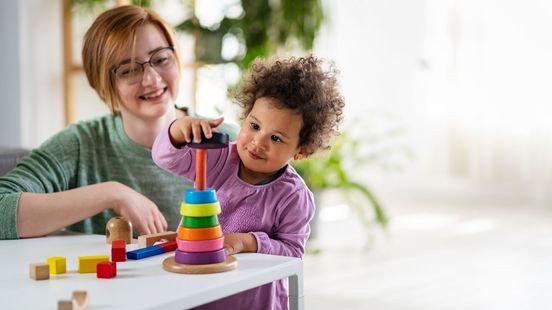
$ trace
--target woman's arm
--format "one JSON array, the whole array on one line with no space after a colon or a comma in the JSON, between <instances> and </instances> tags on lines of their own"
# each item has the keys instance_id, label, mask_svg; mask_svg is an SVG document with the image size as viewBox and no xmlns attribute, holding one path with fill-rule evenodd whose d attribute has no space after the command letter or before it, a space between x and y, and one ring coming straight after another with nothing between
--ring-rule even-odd
<instances>
[{"instance_id":1,"label":"woman's arm","mask_svg":"<svg viewBox=\"0 0 552 310\"><path fill-rule=\"evenodd\" d=\"M116 182L105 182L61 192L51 193L21 193L17 210L17 219L18 235L22 238L43 236L90 217L106 209L112 209L117 213L127 218L141 234L155 233L167 230L167 223L160 211L152 201L123 184Z\"/></svg>"}]
</instances>

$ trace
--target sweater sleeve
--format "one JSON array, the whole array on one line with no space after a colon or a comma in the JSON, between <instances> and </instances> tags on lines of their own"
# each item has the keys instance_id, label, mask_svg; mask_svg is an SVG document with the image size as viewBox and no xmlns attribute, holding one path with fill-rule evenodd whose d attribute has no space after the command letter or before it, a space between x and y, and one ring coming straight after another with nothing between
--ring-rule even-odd
<instances>
[{"instance_id":1,"label":"sweater sleeve","mask_svg":"<svg viewBox=\"0 0 552 310\"><path fill-rule=\"evenodd\" d=\"M179 176L183 176L191 180L193 180L195 176L194 156L189 147L178 148L171 143L169 133L169 128L172 123L162 129L160 133L156 138L152 147L152 158L155 164L165 170Z\"/></svg>"},{"instance_id":2,"label":"sweater sleeve","mask_svg":"<svg viewBox=\"0 0 552 310\"><path fill-rule=\"evenodd\" d=\"M27 157L23 158L13 170L0 178L0 239L14 239L18 238L17 225L17 210L20 197L22 192L48 193L64 191L74 187L74 178L76 174L76 163L78 160L78 140L70 129L66 129L48 140L38 148L33 150Z\"/></svg>"},{"instance_id":3,"label":"sweater sleeve","mask_svg":"<svg viewBox=\"0 0 552 310\"><path fill-rule=\"evenodd\" d=\"M274 229L274 233L272 238L265 232L250 232L256 237L258 248L257 253L287 256L302 258L304 253L305 244L310 234L310 230L309 221L313 218L315 207L312 193L306 189L293 193L279 209Z\"/></svg>"}]
</instances>

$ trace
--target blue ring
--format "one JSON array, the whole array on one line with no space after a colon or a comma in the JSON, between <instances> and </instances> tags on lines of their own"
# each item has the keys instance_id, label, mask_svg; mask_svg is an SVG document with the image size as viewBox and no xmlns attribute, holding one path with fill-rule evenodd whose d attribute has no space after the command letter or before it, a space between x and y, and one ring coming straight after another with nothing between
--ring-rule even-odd
<instances>
[{"instance_id":1,"label":"blue ring","mask_svg":"<svg viewBox=\"0 0 552 310\"><path fill-rule=\"evenodd\" d=\"M214 189L209 188L204 190L198 191L194 189L187 189L184 195L184 202L190 204L201 204L212 203L217 201L216 192Z\"/></svg>"}]
</instances>

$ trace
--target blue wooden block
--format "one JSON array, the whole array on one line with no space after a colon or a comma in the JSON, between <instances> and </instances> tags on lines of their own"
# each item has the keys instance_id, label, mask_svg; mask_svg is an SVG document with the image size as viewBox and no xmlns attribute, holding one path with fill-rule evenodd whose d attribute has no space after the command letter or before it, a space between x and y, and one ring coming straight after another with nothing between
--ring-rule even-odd
<instances>
[{"instance_id":1,"label":"blue wooden block","mask_svg":"<svg viewBox=\"0 0 552 310\"><path fill-rule=\"evenodd\" d=\"M189 204L201 204L212 203L217 201L216 195L216 191L210 188L206 188L208 189L198 191L198 190L193 189L189 189L185 192L183 201Z\"/></svg>"},{"instance_id":2,"label":"blue wooden block","mask_svg":"<svg viewBox=\"0 0 552 310\"><path fill-rule=\"evenodd\" d=\"M143 248L127 252L127 259L130 259L137 260L164 253L164 247L160 246L151 246L149 247Z\"/></svg>"}]
</instances>

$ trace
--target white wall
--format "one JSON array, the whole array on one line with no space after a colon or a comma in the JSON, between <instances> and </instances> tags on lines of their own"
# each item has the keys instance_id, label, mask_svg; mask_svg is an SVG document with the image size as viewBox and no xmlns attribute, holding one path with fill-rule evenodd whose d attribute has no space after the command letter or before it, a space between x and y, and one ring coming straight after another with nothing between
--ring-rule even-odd
<instances>
[{"instance_id":1,"label":"white wall","mask_svg":"<svg viewBox=\"0 0 552 310\"><path fill-rule=\"evenodd\" d=\"M3 42L0 46L0 94L2 94L2 99L0 105L0 146L22 146L21 119L21 108L20 104L21 100L21 63L20 54L21 50L20 41L20 31L19 18L20 8L17 0L9 0L5 1L0 1L0 42Z\"/></svg>"},{"instance_id":2,"label":"white wall","mask_svg":"<svg viewBox=\"0 0 552 310\"><path fill-rule=\"evenodd\" d=\"M62 60L62 18L61 1L25 0L19 1L21 8L20 17L21 32L22 88L22 96L21 101L23 130L22 131L22 144L27 147L35 147L63 128Z\"/></svg>"}]
</instances>

